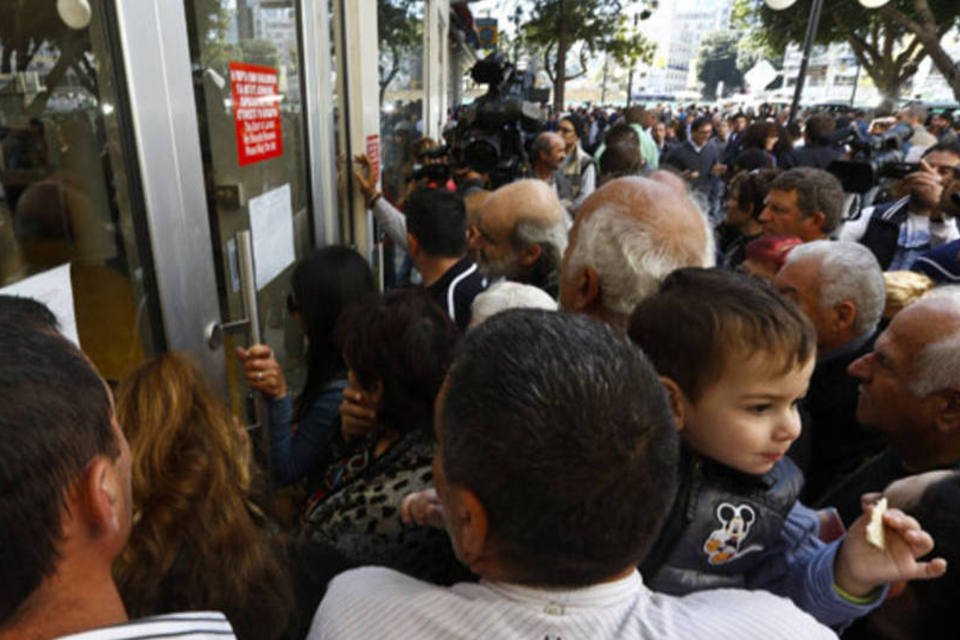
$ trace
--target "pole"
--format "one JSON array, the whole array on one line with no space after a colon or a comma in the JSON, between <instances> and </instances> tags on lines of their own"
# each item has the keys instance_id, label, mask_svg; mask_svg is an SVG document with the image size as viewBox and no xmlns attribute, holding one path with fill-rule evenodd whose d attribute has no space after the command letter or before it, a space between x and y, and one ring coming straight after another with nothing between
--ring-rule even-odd
<instances>
[{"instance_id":1,"label":"pole","mask_svg":"<svg viewBox=\"0 0 960 640\"><path fill-rule=\"evenodd\" d=\"M788 121L788 125L793 123L796 119L798 108L804 85L811 49L816 36L823 2L823 0L813 0L804 43L803 54L791 107Z\"/></svg>"},{"instance_id":2,"label":"pole","mask_svg":"<svg viewBox=\"0 0 960 640\"><path fill-rule=\"evenodd\" d=\"M626 105L628 108L631 106L632 96L635 60L631 65L628 76L628 83ZM636 38L638 24L639 12L634 14L633 21L633 34L635 40Z\"/></svg>"},{"instance_id":3,"label":"pole","mask_svg":"<svg viewBox=\"0 0 960 640\"><path fill-rule=\"evenodd\" d=\"M858 60L857 64L856 73L852 93L850 99L850 106L853 107L855 103L855 100L858 88L861 66Z\"/></svg>"}]
</instances>

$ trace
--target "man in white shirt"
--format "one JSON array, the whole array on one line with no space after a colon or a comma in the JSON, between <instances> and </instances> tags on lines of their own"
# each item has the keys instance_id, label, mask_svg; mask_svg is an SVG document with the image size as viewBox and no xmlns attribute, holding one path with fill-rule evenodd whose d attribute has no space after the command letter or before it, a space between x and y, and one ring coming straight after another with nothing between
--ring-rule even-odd
<instances>
[{"instance_id":1,"label":"man in white shirt","mask_svg":"<svg viewBox=\"0 0 960 640\"><path fill-rule=\"evenodd\" d=\"M118 425L109 388L84 355L58 333L52 322L7 315L0 299L0 426L0 558L0 640L57 638L75 634L84 640L103 640L177 636L205 640L234 638L230 625L221 613L210 612L158 617L129 622L112 574L112 562L123 550L132 528L131 451ZM39 310L42 317L49 317L49 311Z\"/></svg>"},{"instance_id":2,"label":"man in white shirt","mask_svg":"<svg viewBox=\"0 0 960 640\"><path fill-rule=\"evenodd\" d=\"M656 594L645 587L636 568L658 534L676 491L679 444L671 413L656 374L646 357L616 330L583 316L536 310L511 310L494 316L467 334L437 401L435 424L438 443L433 467L440 511L458 558L482 579L477 583L461 583L448 588L422 582L388 569L369 567L346 572L332 581L307 638L509 638L550 639L657 638L710 639L831 638L833 633L788 601L767 593L732 590L704 591L681 598Z\"/></svg>"}]
</instances>

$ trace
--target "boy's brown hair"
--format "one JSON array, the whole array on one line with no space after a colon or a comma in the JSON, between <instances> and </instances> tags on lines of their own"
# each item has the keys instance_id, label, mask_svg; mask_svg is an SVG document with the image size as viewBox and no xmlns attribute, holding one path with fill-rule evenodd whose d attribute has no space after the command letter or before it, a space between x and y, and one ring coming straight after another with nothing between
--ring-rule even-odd
<instances>
[{"instance_id":1,"label":"boy's brown hair","mask_svg":"<svg viewBox=\"0 0 960 640\"><path fill-rule=\"evenodd\" d=\"M815 355L816 335L811 323L795 304L783 297L766 282L744 274L718 269L686 268L672 272L662 284L659 292L640 303L631 316L628 334L652 361L660 375L672 378L690 401L696 401L709 385L718 380L735 358L746 359L758 352L768 352L778 359L784 373L799 367Z\"/></svg>"}]
</instances>

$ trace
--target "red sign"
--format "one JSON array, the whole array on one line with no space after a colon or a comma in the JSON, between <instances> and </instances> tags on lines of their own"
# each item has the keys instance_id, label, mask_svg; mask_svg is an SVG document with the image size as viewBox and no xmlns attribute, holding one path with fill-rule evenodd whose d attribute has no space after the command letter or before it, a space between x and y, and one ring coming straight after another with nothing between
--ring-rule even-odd
<instances>
[{"instance_id":1,"label":"red sign","mask_svg":"<svg viewBox=\"0 0 960 640\"><path fill-rule=\"evenodd\" d=\"M279 104L281 99L278 89L278 71L274 68L230 61L229 67L238 153L239 166L243 166L282 155L282 136Z\"/></svg>"},{"instance_id":2,"label":"red sign","mask_svg":"<svg viewBox=\"0 0 960 640\"><path fill-rule=\"evenodd\" d=\"M370 163L370 174L379 176L380 168L380 155L379 134L373 134L366 137L366 155Z\"/></svg>"}]
</instances>

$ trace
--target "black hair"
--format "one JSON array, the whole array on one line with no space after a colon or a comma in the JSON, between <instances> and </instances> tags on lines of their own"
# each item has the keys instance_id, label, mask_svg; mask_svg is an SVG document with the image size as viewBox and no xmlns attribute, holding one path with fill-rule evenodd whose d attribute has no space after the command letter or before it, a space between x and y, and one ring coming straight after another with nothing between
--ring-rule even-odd
<instances>
[{"instance_id":1,"label":"black hair","mask_svg":"<svg viewBox=\"0 0 960 640\"><path fill-rule=\"evenodd\" d=\"M414 192L406 201L405 212L408 232L415 237L426 254L437 257L458 258L466 253L466 231L467 227L465 206L462 197L445 189L434 189L423 187Z\"/></svg>"},{"instance_id":2,"label":"black hair","mask_svg":"<svg viewBox=\"0 0 960 640\"><path fill-rule=\"evenodd\" d=\"M120 453L119 442L112 425L111 406L106 385L86 358L64 338L48 331L4 323L0 325L0 352L4 357L0 369L0 542L0 627L8 623L47 577L55 573L62 528L61 520L70 491L96 456L115 458Z\"/></svg>"},{"instance_id":3,"label":"black hair","mask_svg":"<svg viewBox=\"0 0 960 640\"><path fill-rule=\"evenodd\" d=\"M596 583L641 561L658 535L676 491L678 440L673 419L657 375L645 356L618 332L585 316L524 309L499 313L469 332L450 371L439 424L444 474L449 483L471 489L486 510L495 547L517 582L547 586L580 586Z\"/></svg>"},{"instance_id":4,"label":"black hair","mask_svg":"<svg viewBox=\"0 0 960 640\"><path fill-rule=\"evenodd\" d=\"M932 145L923 151L922 157L926 157L933 152L937 152L950 153L960 158L960 141L948 141L946 142L942 142Z\"/></svg>"},{"instance_id":5,"label":"black hair","mask_svg":"<svg viewBox=\"0 0 960 640\"><path fill-rule=\"evenodd\" d=\"M585 124L582 117L575 113L570 113L565 115L561 118L561 122L565 120L569 122L573 128L578 138L585 138Z\"/></svg>"},{"instance_id":6,"label":"black hair","mask_svg":"<svg viewBox=\"0 0 960 640\"><path fill-rule=\"evenodd\" d=\"M0 324L8 323L28 329L57 333L59 329L58 320L51 310L44 304L32 298L0 294Z\"/></svg>"},{"instance_id":7,"label":"black hair","mask_svg":"<svg viewBox=\"0 0 960 640\"><path fill-rule=\"evenodd\" d=\"M291 277L292 294L291 311L300 311L308 341L307 352L307 378L295 404L295 419L299 422L310 410L313 402L331 381L345 374L346 368L333 335L341 313L353 303L375 290L373 276L369 266L360 254L348 247L330 246L315 251L298 263Z\"/></svg>"},{"instance_id":8,"label":"black hair","mask_svg":"<svg viewBox=\"0 0 960 640\"><path fill-rule=\"evenodd\" d=\"M382 295L371 295L349 309L342 317L337 333L341 340L344 360L365 389L372 389L379 381L384 393L377 411L379 423L404 433L417 429L431 433L434 400L453 357L459 333L449 316L433 301L424 288L418 287L390 291Z\"/></svg>"},{"instance_id":9,"label":"black hair","mask_svg":"<svg viewBox=\"0 0 960 640\"><path fill-rule=\"evenodd\" d=\"M690 129L691 132L695 132L707 125L711 125L712 127L713 121L710 116L700 116L695 119L692 123Z\"/></svg>"},{"instance_id":10,"label":"black hair","mask_svg":"<svg viewBox=\"0 0 960 640\"><path fill-rule=\"evenodd\" d=\"M640 302L631 316L628 334L650 358L660 374L671 378L691 401L696 401L708 386L720 378L733 359L745 359L758 352L768 352L787 372L805 363L815 355L816 335L811 323L797 306L779 294L769 283L748 275L723 269L681 268L667 276L658 293Z\"/></svg>"}]
</instances>

